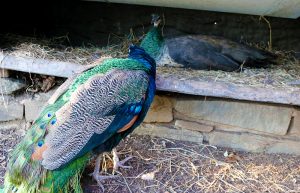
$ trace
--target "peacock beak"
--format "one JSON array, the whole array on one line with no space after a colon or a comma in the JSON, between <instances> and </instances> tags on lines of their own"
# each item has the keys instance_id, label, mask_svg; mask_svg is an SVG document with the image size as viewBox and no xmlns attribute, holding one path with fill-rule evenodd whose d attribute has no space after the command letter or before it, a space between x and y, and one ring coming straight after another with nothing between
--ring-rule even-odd
<instances>
[{"instance_id":1,"label":"peacock beak","mask_svg":"<svg viewBox=\"0 0 300 193\"><path fill-rule=\"evenodd\" d=\"M152 17L151 24L155 24L153 25L157 24L157 26L160 22L160 16L156 14L152 14Z\"/></svg>"}]
</instances>

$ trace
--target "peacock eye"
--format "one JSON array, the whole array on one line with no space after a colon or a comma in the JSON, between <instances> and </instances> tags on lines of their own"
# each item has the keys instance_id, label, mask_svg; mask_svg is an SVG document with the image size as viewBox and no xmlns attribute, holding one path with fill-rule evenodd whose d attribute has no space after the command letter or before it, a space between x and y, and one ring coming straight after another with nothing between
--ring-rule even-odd
<instances>
[{"instance_id":1,"label":"peacock eye","mask_svg":"<svg viewBox=\"0 0 300 193\"><path fill-rule=\"evenodd\" d=\"M53 125L56 123L56 119L54 119L50 122L52 126Z\"/></svg>"},{"instance_id":2,"label":"peacock eye","mask_svg":"<svg viewBox=\"0 0 300 193\"><path fill-rule=\"evenodd\" d=\"M40 129L45 129L46 128L46 124L41 124L40 127Z\"/></svg>"},{"instance_id":3,"label":"peacock eye","mask_svg":"<svg viewBox=\"0 0 300 193\"><path fill-rule=\"evenodd\" d=\"M44 143L42 140L37 143L38 147L41 147Z\"/></svg>"},{"instance_id":4,"label":"peacock eye","mask_svg":"<svg viewBox=\"0 0 300 193\"><path fill-rule=\"evenodd\" d=\"M52 115L53 114L49 113L48 112L47 117L51 117Z\"/></svg>"}]
</instances>

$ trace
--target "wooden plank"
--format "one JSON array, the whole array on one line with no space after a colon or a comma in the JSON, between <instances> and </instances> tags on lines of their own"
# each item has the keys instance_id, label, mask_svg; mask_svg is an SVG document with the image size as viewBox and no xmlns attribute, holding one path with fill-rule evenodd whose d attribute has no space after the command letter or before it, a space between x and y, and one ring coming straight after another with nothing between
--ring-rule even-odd
<instances>
[{"instance_id":1,"label":"wooden plank","mask_svg":"<svg viewBox=\"0 0 300 193\"><path fill-rule=\"evenodd\" d=\"M235 99L240 100L245 100L258 102L262 102L284 104L300 106L300 88L296 88L292 90L288 90L275 88L274 89L268 88L258 88L247 86L237 86L230 83L212 82L208 82L201 80L199 80L195 77L188 77L185 79L179 78L175 75L157 74L157 90L196 95ZM40 59L28 58L4 55L0 52L0 68L48 75L62 77L69 77L76 72L81 70L85 67L79 64L64 62Z\"/></svg>"},{"instance_id":2,"label":"wooden plank","mask_svg":"<svg viewBox=\"0 0 300 193\"><path fill-rule=\"evenodd\" d=\"M15 56L7 55L0 53L0 68L19 71L25 72L42 74L46 75L62 77L68 77L70 76L77 71L79 71L82 67L82 65L73 63L49 60L25 57L19 57Z\"/></svg>"},{"instance_id":3,"label":"wooden plank","mask_svg":"<svg viewBox=\"0 0 300 193\"><path fill-rule=\"evenodd\" d=\"M205 96L217 97L251 101L262 102L276 103L283 104L296 105L300 106L300 88L296 88L292 90L288 90L276 88L258 88L247 86L237 86L230 83L212 82L198 81L195 77L183 79L180 79L173 75L162 75L157 77L157 81L156 82L158 91L159 90L180 93Z\"/></svg>"}]
</instances>

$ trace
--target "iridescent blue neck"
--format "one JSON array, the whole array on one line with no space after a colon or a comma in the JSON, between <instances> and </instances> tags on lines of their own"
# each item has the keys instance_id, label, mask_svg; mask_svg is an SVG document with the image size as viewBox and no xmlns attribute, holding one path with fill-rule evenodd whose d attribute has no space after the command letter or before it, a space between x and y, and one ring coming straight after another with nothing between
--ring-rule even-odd
<instances>
[{"instance_id":1,"label":"iridescent blue neck","mask_svg":"<svg viewBox=\"0 0 300 193\"><path fill-rule=\"evenodd\" d=\"M130 46L130 50L128 58L134 59L140 62L148 69L149 69L150 74L155 76L156 74L156 63L154 59L147 53L145 51L143 48L136 46Z\"/></svg>"}]
</instances>

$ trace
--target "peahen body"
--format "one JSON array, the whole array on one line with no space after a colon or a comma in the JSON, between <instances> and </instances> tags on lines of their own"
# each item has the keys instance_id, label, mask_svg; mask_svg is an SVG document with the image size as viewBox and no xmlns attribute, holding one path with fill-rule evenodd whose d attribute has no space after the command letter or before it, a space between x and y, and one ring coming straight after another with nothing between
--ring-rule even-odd
<instances>
[{"instance_id":1,"label":"peahen body","mask_svg":"<svg viewBox=\"0 0 300 193\"><path fill-rule=\"evenodd\" d=\"M171 38L164 38L159 26L160 20L159 16L153 14L152 22L154 25L146 35L140 45L142 47L156 60L157 66L165 66L180 67L203 70L213 70L234 71L239 69L241 65L249 67L266 67L270 64L275 63L276 56L269 52L242 44L220 37L203 35L187 35Z\"/></svg>"},{"instance_id":2,"label":"peahen body","mask_svg":"<svg viewBox=\"0 0 300 193\"><path fill-rule=\"evenodd\" d=\"M81 173L91 158L92 151L102 152L109 151L113 148L142 122L147 112L154 97L155 91L155 82L156 66L155 62L143 49L136 46L131 46L128 58L124 59L107 59L103 63L85 71L75 77L68 80L62 85L50 99L38 118L33 124L23 139L16 147L11 154L6 173L3 192L29 193L42 192L81 192L82 190L79 182Z\"/></svg>"}]
</instances>

